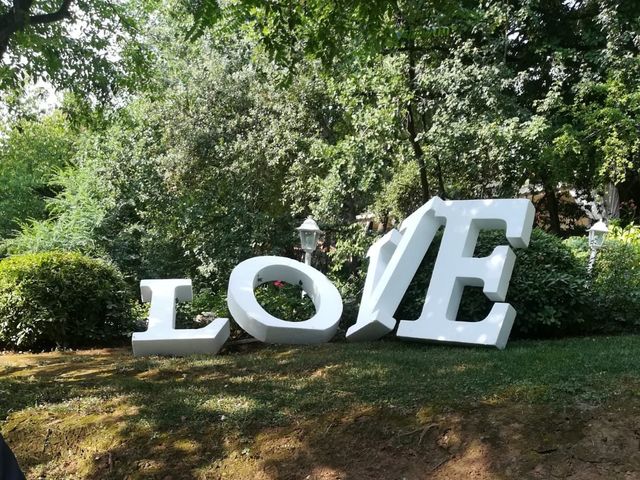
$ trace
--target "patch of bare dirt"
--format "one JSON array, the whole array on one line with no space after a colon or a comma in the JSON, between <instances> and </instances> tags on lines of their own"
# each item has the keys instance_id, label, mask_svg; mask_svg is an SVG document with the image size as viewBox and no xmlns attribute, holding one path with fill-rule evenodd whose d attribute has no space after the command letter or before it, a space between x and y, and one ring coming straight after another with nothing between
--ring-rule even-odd
<instances>
[{"instance_id":1,"label":"patch of bare dirt","mask_svg":"<svg viewBox=\"0 0 640 480\"><path fill-rule=\"evenodd\" d=\"M391 411L367 411L342 418L323 418L300 425L293 429L281 428L263 432L257 437L252 458L260 468L254 478L323 480L334 479L371 480L394 479L417 480L429 479L446 480L472 479L485 480L516 479L569 479L573 480L618 479L640 479L640 419L637 409L608 407L589 410L569 409L552 412L541 406L511 406L481 406L469 412L440 414L423 424ZM243 478L234 474L235 462L227 463L223 459L218 478Z\"/></svg>"},{"instance_id":2,"label":"patch of bare dirt","mask_svg":"<svg viewBox=\"0 0 640 480\"><path fill-rule=\"evenodd\" d=\"M295 479L306 480L458 480L557 479L580 480L640 480L640 408L626 405L582 409L574 407L552 411L543 406L517 405L482 405L469 411L432 414L418 408L414 413L399 412L394 409L361 408L341 415L333 414L319 418L308 418L290 426L226 435L213 425L199 430L184 428L156 436L144 431L127 434L122 419L85 416L82 428L76 425L78 419L64 420L76 422L73 429L61 430L55 421L40 419L27 428L18 422L6 431L8 440L22 459L38 458L37 464L48 467L29 471L37 478L113 478L173 480L196 478L206 479L255 480ZM111 427L118 435L105 435Z\"/></svg>"}]
</instances>

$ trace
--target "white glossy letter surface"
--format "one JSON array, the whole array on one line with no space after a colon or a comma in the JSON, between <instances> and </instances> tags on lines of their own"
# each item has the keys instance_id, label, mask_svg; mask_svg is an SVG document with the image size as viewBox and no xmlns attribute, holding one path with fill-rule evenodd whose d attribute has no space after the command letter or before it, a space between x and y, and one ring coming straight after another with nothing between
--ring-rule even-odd
<instances>
[{"instance_id":1,"label":"white glossy letter surface","mask_svg":"<svg viewBox=\"0 0 640 480\"><path fill-rule=\"evenodd\" d=\"M147 331L134 333L132 339L133 352L135 356L146 355L185 355L201 353L216 354L230 335L229 319L217 318L207 326L197 329L175 329L176 307L176 300L187 301L192 300L192 285L190 279L164 279L160 280L141 280L141 292L143 302L151 302Z\"/></svg>"},{"instance_id":2,"label":"white glossy letter surface","mask_svg":"<svg viewBox=\"0 0 640 480\"><path fill-rule=\"evenodd\" d=\"M371 246L367 254L370 260L361 303L356 324L349 328L346 335L347 339L354 341L368 341L377 339L395 328L396 321L393 316L431 243L440 226L440 222L434 217L434 206L443 202L436 196L402 222L399 230L392 230Z\"/></svg>"},{"instance_id":3,"label":"white glossy letter surface","mask_svg":"<svg viewBox=\"0 0 640 480\"><path fill-rule=\"evenodd\" d=\"M489 200L449 201L440 203L436 209L436 216L446 223L441 245L434 268L433 277L438 280L430 283L421 316L415 321L400 320L397 333L398 338L441 341L471 344L490 345L502 349L506 346L516 313L512 306L506 303L495 303L487 317L480 321L456 321L457 314L464 286L482 286L485 295L493 301L504 302L515 261L515 253L507 246L497 246L488 257L480 258L473 257L480 229L504 229L509 243L515 247L528 247L534 218L534 208L529 200L517 199L512 200Z\"/></svg>"},{"instance_id":4,"label":"white glossy letter surface","mask_svg":"<svg viewBox=\"0 0 640 480\"><path fill-rule=\"evenodd\" d=\"M465 285L482 287L486 296L496 302L504 302L516 255L508 246L499 246L486 258L473 258L480 229L503 229L510 244L514 247L527 247L530 238L535 210L529 200L509 200L443 201L436 197L405 219L399 231L392 231L376 243L369 251L370 265L357 322L346 332L349 340L373 340L392 330L396 323L394 315L438 229L446 225L422 313L416 321L403 320L399 323L397 336L408 339L489 345L505 348L516 312L508 303L495 303L487 318L477 322L455 321Z\"/></svg>"},{"instance_id":5,"label":"white glossy letter surface","mask_svg":"<svg viewBox=\"0 0 640 480\"><path fill-rule=\"evenodd\" d=\"M236 266L229 279L227 302L233 318L242 328L257 339L266 343L306 344L323 343L329 341L336 333L343 308L341 296L336 287L319 271L298 261L282 257L270 256L250 258ZM260 305L255 296L254 289L261 284L272 281L281 281L300 286L312 300L316 309L316 314L306 321L294 322L277 318L270 314Z\"/></svg>"}]
</instances>

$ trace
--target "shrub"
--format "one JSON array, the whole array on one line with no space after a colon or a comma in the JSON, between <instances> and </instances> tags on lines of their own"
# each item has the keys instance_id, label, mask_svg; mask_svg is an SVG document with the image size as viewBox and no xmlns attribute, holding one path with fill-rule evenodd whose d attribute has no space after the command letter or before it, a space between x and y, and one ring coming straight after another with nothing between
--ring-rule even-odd
<instances>
[{"instance_id":1,"label":"shrub","mask_svg":"<svg viewBox=\"0 0 640 480\"><path fill-rule=\"evenodd\" d=\"M24 349L45 349L55 347L74 347L104 345L121 338L131 331L133 305L123 279L118 270L110 264L75 253L47 252L12 256L0 262L0 342L4 347Z\"/></svg>"},{"instance_id":2,"label":"shrub","mask_svg":"<svg viewBox=\"0 0 640 480\"><path fill-rule=\"evenodd\" d=\"M368 262L366 257L369 247L381 237L377 233L365 231L361 224L354 224L331 232L336 239L335 247L329 252L330 264L328 276L340 292L343 300L343 312L339 327L339 334L345 333L348 328L355 323L357 317L363 289L367 274Z\"/></svg>"},{"instance_id":3,"label":"shrub","mask_svg":"<svg viewBox=\"0 0 640 480\"><path fill-rule=\"evenodd\" d=\"M593 302L589 293L589 280L586 269L586 264L574 255L570 248L557 237L535 228L528 248L515 250L517 258L506 301L512 304L518 313L514 325L513 331L516 336L529 337L547 336L565 334L582 334L592 332L597 329L592 320Z\"/></svg>"},{"instance_id":4,"label":"shrub","mask_svg":"<svg viewBox=\"0 0 640 480\"><path fill-rule=\"evenodd\" d=\"M640 324L640 229L636 226L632 225L622 228L612 225L610 229L609 236L603 247L598 253L591 277L591 292L595 305L594 312L599 312L598 317L594 319L601 330L611 332L628 330ZM586 237L575 237L565 241L586 266L590 251Z\"/></svg>"},{"instance_id":5,"label":"shrub","mask_svg":"<svg viewBox=\"0 0 640 480\"><path fill-rule=\"evenodd\" d=\"M303 289L299 286L280 281L268 282L258 286L255 290L256 299L266 311L275 317L290 321L305 321L312 317L316 312L315 307L309 296L303 294Z\"/></svg>"},{"instance_id":6,"label":"shrub","mask_svg":"<svg viewBox=\"0 0 640 480\"><path fill-rule=\"evenodd\" d=\"M283 282L267 282L257 287L254 292L257 300L267 312L281 319L291 321L303 321L312 317L316 312L314 304L307 295L303 296L301 287ZM215 292L209 288L203 288L196 291L191 302L181 302L177 304L176 328L189 328L193 329L203 327L215 318L223 317L231 318L227 305L227 298L226 291ZM236 340L252 337L235 322L231 322L231 339Z\"/></svg>"},{"instance_id":7,"label":"shrub","mask_svg":"<svg viewBox=\"0 0 640 480\"><path fill-rule=\"evenodd\" d=\"M625 330L636 325L640 325L640 246L613 239L607 241L598 254L593 270L593 293L598 302L598 310L602 315L603 327L609 330Z\"/></svg>"},{"instance_id":8,"label":"shrub","mask_svg":"<svg viewBox=\"0 0 640 480\"><path fill-rule=\"evenodd\" d=\"M196 292L195 289L192 301L177 303L176 318L176 328L200 328L206 325L199 321L199 317L205 314L203 320L205 321L213 317L217 318L221 317L230 318L226 301L226 292L215 292L208 288L202 288Z\"/></svg>"},{"instance_id":9,"label":"shrub","mask_svg":"<svg viewBox=\"0 0 640 480\"><path fill-rule=\"evenodd\" d=\"M640 225L630 224L623 227L619 225L614 224L609 226L609 238L621 241L621 242L633 245L636 247L640 247Z\"/></svg>"}]
</instances>

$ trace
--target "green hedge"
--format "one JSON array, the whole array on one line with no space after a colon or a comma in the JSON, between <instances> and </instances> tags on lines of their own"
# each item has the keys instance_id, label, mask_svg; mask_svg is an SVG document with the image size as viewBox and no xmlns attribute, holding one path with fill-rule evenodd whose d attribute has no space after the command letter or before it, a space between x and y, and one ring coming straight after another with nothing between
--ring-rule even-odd
<instances>
[{"instance_id":1,"label":"green hedge","mask_svg":"<svg viewBox=\"0 0 640 480\"><path fill-rule=\"evenodd\" d=\"M640 245L634 245L614 239L605 243L604 247L598 254L593 271L593 289L598 303L597 310L600 314L605 327L611 330L624 330L635 325L640 325Z\"/></svg>"},{"instance_id":2,"label":"green hedge","mask_svg":"<svg viewBox=\"0 0 640 480\"><path fill-rule=\"evenodd\" d=\"M80 347L105 345L124 337L132 330L133 312L133 303L120 273L115 267L105 262L74 253L48 252L13 256L0 261L0 344L5 348L25 350L32 349L46 349L56 347Z\"/></svg>"},{"instance_id":3,"label":"green hedge","mask_svg":"<svg viewBox=\"0 0 640 480\"><path fill-rule=\"evenodd\" d=\"M613 226L610 235L597 255L591 278L591 293L594 306L593 314L594 320L601 330L608 332L619 332L628 331L640 325L640 236L636 233L639 229L633 226L623 229ZM575 255L586 265L590 253L586 237L574 237L565 242L573 251Z\"/></svg>"},{"instance_id":4,"label":"green hedge","mask_svg":"<svg viewBox=\"0 0 640 480\"><path fill-rule=\"evenodd\" d=\"M514 249L517 257L506 300L518 311L514 325L513 335L523 337L556 336L567 334L583 334L595 332L598 326L593 323L593 300L589 290L589 279L586 269L586 264L574 255L570 248L557 237L538 229L534 229L528 249ZM486 240L479 249L482 256L490 253ZM492 233L493 238L505 235Z\"/></svg>"}]
</instances>

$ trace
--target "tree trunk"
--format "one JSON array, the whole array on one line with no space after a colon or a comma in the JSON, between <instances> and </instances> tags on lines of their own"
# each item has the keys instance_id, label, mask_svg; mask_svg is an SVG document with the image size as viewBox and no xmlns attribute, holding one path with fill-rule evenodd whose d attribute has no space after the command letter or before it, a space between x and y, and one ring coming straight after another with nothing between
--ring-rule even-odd
<instances>
[{"instance_id":1,"label":"tree trunk","mask_svg":"<svg viewBox=\"0 0 640 480\"><path fill-rule=\"evenodd\" d=\"M555 190L555 188L547 182L544 182L545 201L549 215L551 231L556 235L560 235L561 231L559 215L559 205Z\"/></svg>"},{"instance_id":2,"label":"tree trunk","mask_svg":"<svg viewBox=\"0 0 640 480\"><path fill-rule=\"evenodd\" d=\"M416 115L413 98L407 106L407 127L409 138L419 169L419 176L421 185L422 199L425 202L429 200L431 196L425 161L424 152L418 140ZM409 49L408 57L409 61L408 78L409 87L414 96L416 95L416 84L415 61L413 56L413 52Z\"/></svg>"},{"instance_id":3,"label":"tree trunk","mask_svg":"<svg viewBox=\"0 0 640 480\"><path fill-rule=\"evenodd\" d=\"M426 170L426 165L424 157L424 152L417 138L417 131L413 109L413 104L408 104L408 119L407 126L409 137L419 168L419 175L421 186L423 201L425 202L431 198L429 183Z\"/></svg>"},{"instance_id":4,"label":"tree trunk","mask_svg":"<svg viewBox=\"0 0 640 480\"><path fill-rule=\"evenodd\" d=\"M445 185L442 171L442 167L440 157L439 155L436 155L436 166L439 188L440 197L445 200L447 197L446 189Z\"/></svg>"},{"instance_id":5,"label":"tree trunk","mask_svg":"<svg viewBox=\"0 0 640 480\"><path fill-rule=\"evenodd\" d=\"M34 0L14 0L11 8L0 16L0 59L3 57L7 50L9 42L13 35L24 28L28 21L29 17L29 11Z\"/></svg>"}]
</instances>

